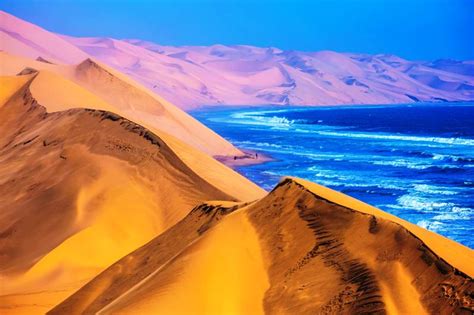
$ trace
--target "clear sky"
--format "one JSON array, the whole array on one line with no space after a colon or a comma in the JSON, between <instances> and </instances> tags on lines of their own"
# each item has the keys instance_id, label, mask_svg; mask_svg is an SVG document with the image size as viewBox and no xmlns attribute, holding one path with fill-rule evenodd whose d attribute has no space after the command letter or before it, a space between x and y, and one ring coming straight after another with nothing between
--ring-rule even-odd
<instances>
[{"instance_id":1,"label":"clear sky","mask_svg":"<svg viewBox=\"0 0 474 315\"><path fill-rule=\"evenodd\" d=\"M147 40L166 45L179 45L244 44L260 46L273 46L277 48L309 51L332 50L343 52L391 53L410 59L435 59L439 58L474 59L474 0L272 0L159 0L155 1L147 0L1 0L0 5L1 9L52 31L75 36L104 36L118 38L134 38Z\"/></svg>"}]
</instances>

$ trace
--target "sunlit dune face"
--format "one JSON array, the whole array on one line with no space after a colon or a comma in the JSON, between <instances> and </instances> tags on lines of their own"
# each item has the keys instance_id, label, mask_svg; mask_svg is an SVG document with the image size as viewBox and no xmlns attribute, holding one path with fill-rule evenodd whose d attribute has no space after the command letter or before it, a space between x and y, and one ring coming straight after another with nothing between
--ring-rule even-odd
<instances>
[{"instance_id":1,"label":"sunlit dune face","mask_svg":"<svg viewBox=\"0 0 474 315\"><path fill-rule=\"evenodd\" d=\"M0 76L0 106L3 106L13 95L15 93L29 80L30 80L32 76L30 75L24 75L26 76L21 76L20 78L8 76Z\"/></svg>"},{"instance_id":2,"label":"sunlit dune face","mask_svg":"<svg viewBox=\"0 0 474 315\"><path fill-rule=\"evenodd\" d=\"M101 314L113 313L117 311L128 314L141 313L154 313L158 312L182 314L263 314L263 296L269 285L256 232L246 217L245 213L240 212L225 218L223 222L201 238L190 244L184 252L180 254L176 261L162 267L161 272L149 279L142 285L127 292L114 302L102 310ZM184 299L188 303L181 303Z\"/></svg>"}]
</instances>

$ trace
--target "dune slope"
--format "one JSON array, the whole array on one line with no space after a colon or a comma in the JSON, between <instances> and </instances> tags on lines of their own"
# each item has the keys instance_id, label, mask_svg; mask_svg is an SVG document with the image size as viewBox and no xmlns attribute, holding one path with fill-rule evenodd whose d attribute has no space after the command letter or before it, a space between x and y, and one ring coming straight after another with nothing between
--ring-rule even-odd
<instances>
[{"instance_id":1,"label":"dune slope","mask_svg":"<svg viewBox=\"0 0 474 315\"><path fill-rule=\"evenodd\" d=\"M402 220L394 220L383 212L334 191L298 179L286 179L264 198L249 204L218 202L207 203L193 209L189 215L162 235L121 259L63 302L51 310L48 314L75 314L152 313L161 312L205 314L216 313L267 313L271 314L358 313L422 314L427 313L470 313L474 308L472 293L474 288L471 250L428 231L417 229ZM449 245L453 251L440 253L434 249Z\"/></svg>"},{"instance_id":2,"label":"dune slope","mask_svg":"<svg viewBox=\"0 0 474 315\"><path fill-rule=\"evenodd\" d=\"M210 199L239 200L246 195L255 198L262 195L262 190L206 155L200 161L209 173L224 168L217 186L222 185L223 191L199 175L175 153L178 143L183 156L195 150L175 139L174 150L155 133L125 118L105 110L78 108L50 113L34 96L33 87L41 77L41 72L27 75L0 78L2 89L1 98L8 100L0 106L0 204L2 209L0 217L0 283L0 311L31 314L43 312L63 299L111 263L150 240L183 218L194 205Z\"/></svg>"},{"instance_id":3,"label":"dune slope","mask_svg":"<svg viewBox=\"0 0 474 315\"><path fill-rule=\"evenodd\" d=\"M0 56L5 66L0 67L0 74L9 76L34 71L39 71L40 75L32 86L32 93L51 111L56 111L79 107L85 107L109 110L128 118L156 132L166 133L212 156L225 156L242 155L243 153L227 141L183 111L159 96L151 92L125 75L91 59L87 59L76 65L55 65L1 52ZM54 93L50 93L50 85L62 86ZM71 95L79 95L80 97L71 97Z\"/></svg>"},{"instance_id":4,"label":"dune slope","mask_svg":"<svg viewBox=\"0 0 474 315\"><path fill-rule=\"evenodd\" d=\"M78 62L88 57L87 54L59 36L53 33L47 31L33 24L18 18L3 11L0 11L0 50L8 51L11 53L20 55L35 59L40 56L44 57L51 61L58 62Z\"/></svg>"}]
</instances>

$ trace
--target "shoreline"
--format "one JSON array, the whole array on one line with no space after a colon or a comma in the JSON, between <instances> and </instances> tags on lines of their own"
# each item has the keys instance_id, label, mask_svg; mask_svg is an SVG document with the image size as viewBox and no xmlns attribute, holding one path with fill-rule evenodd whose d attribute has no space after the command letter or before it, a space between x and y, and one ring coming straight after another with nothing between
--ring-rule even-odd
<instances>
[{"instance_id":1,"label":"shoreline","mask_svg":"<svg viewBox=\"0 0 474 315\"><path fill-rule=\"evenodd\" d=\"M432 106L444 105L447 106L470 106L474 101L474 100L463 100L461 101L429 101L405 103L385 103L377 104L373 103L363 104L308 104L304 105L290 104L254 104L242 105L226 104L202 105L189 109L185 110L185 112L192 115L193 112L219 110L232 110L245 109L268 108L276 108L285 109L289 108L308 109L323 109L327 108L329 109L340 108L344 109L349 108L360 108L397 107Z\"/></svg>"},{"instance_id":2,"label":"shoreline","mask_svg":"<svg viewBox=\"0 0 474 315\"><path fill-rule=\"evenodd\" d=\"M218 161L231 168L235 170L238 166L245 166L261 164L276 160L270 156L254 150L250 150L238 148L240 150L244 153L244 155L238 156L213 156Z\"/></svg>"}]
</instances>

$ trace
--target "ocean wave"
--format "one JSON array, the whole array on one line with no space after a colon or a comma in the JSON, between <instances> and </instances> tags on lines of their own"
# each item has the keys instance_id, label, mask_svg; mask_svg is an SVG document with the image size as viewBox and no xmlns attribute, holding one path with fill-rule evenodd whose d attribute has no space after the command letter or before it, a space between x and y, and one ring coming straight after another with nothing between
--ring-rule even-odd
<instances>
[{"instance_id":1,"label":"ocean wave","mask_svg":"<svg viewBox=\"0 0 474 315\"><path fill-rule=\"evenodd\" d=\"M474 212L474 209L470 208L460 207L453 207L451 211L440 214L434 216L429 220L423 220L419 222L417 224L421 226L430 229L438 229L445 223L442 221L447 221L451 224L453 224L449 221L464 220L472 220Z\"/></svg>"},{"instance_id":2,"label":"ocean wave","mask_svg":"<svg viewBox=\"0 0 474 315\"><path fill-rule=\"evenodd\" d=\"M455 195L459 193L449 188L436 186L425 184L415 184L413 188L414 190L425 193L429 194L444 195Z\"/></svg>"},{"instance_id":3,"label":"ocean wave","mask_svg":"<svg viewBox=\"0 0 474 315\"><path fill-rule=\"evenodd\" d=\"M298 121L290 119L284 116L278 116L274 115L269 117L268 114L284 113L289 110L263 110L265 111L260 111L240 112L229 115L232 120L228 122L235 123L253 125L257 125L273 127L278 128L285 127L287 128L293 124L297 122L305 122L301 120Z\"/></svg>"},{"instance_id":4,"label":"ocean wave","mask_svg":"<svg viewBox=\"0 0 474 315\"><path fill-rule=\"evenodd\" d=\"M415 136L401 135L379 134L372 133L352 132L345 132L323 131L314 131L320 135L337 137L360 138L366 139L387 140L405 141L416 142L437 143L442 144L455 145L474 146L474 139L458 138L429 137Z\"/></svg>"},{"instance_id":5,"label":"ocean wave","mask_svg":"<svg viewBox=\"0 0 474 315\"><path fill-rule=\"evenodd\" d=\"M261 174L272 176L278 176L278 177L282 176L282 175L276 172L268 171L263 171Z\"/></svg>"},{"instance_id":6,"label":"ocean wave","mask_svg":"<svg viewBox=\"0 0 474 315\"><path fill-rule=\"evenodd\" d=\"M294 156L303 157L307 158L313 161L344 161L344 158L348 156L344 154L330 153L321 153L305 152L303 147L298 146L282 145L265 142L241 141L233 141L232 143L238 146L250 149L254 149L256 150L261 149L266 152L272 154L270 153L286 154L290 156Z\"/></svg>"},{"instance_id":7,"label":"ocean wave","mask_svg":"<svg viewBox=\"0 0 474 315\"><path fill-rule=\"evenodd\" d=\"M323 180L330 180L333 186L339 186L363 188L383 190L390 190L405 191L411 188L414 181L412 180L407 181L403 179L396 179L377 176L368 176L367 172L354 171L352 170L348 171L325 169L315 165L307 168L305 172L309 174L311 178L308 179L320 182Z\"/></svg>"},{"instance_id":8,"label":"ocean wave","mask_svg":"<svg viewBox=\"0 0 474 315\"><path fill-rule=\"evenodd\" d=\"M421 227L432 231L434 232L438 232L443 229L444 225L443 223L439 221L421 220L416 223L416 224Z\"/></svg>"},{"instance_id":9,"label":"ocean wave","mask_svg":"<svg viewBox=\"0 0 474 315\"><path fill-rule=\"evenodd\" d=\"M417 194L406 194L397 198L397 205L393 205L392 208L405 209L411 209L423 212L442 212L451 211L456 206L454 203L450 202L443 201L439 201L433 198L428 199Z\"/></svg>"},{"instance_id":10,"label":"ocean wave","mask_svg":"<svg viewBox=\"0 0 474 315\"><path fill-rule=\"evenodd\" d=\"M466 163L470 163L474 162L474 158L470 158L466 157L451 155L437 154L433 154L432 159L435 160L442 161L449 160L447 161Z\"/></svg>"},{"instance_id":11,"label":"ocean wave","mask_svg":"<svg viewBox=\"0 0 474 315\"><path fill-rule=\"evenodd\" d=\"M438 220L446 221L455 220L471 220L473 215L473 209L467 208L461 208L459 209L464 209L464 211L456 212L455 211L437 215L433 217L433 219Z\"/></svg>"},{"instance_id":12,"label":"ocean wave","mask_svg":"<svg viewBox=\"0 0 474 315\"><path fill-rule=\"evenodd\" d=\"M395 160L377 161L370 162L373 163L371 164L384 166L401 167L410 169L421 170L425 170L430 169L434 171L438 170L444 172L459 169L459 166L447 164L438 165L436 164L427 164L422 162L399 159Z\"/></svg>"},{"instance_id":13,"label":"ocean wave","mask_svg":"<svg viewBox=\"0 0 474 315\"><path fill-rule=\"evenodd\" d=\"M385 166L402 167L412 169L416 169L421 170L426 169L432 167L432 165L427 164L423 164L412 162L410 162L406 160L392 160L390 161L373 161L372 164L377 165Z\"/></svg>"}]
</instances>

